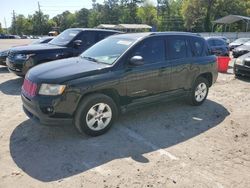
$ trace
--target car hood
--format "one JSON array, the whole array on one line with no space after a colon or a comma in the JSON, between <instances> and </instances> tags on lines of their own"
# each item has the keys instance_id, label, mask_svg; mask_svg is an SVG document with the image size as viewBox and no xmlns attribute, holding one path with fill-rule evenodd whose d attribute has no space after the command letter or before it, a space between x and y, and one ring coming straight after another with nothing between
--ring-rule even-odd
<instances>
[{"instance_id":1,"label":"car hood","mask_svg":"<svg viewBox=\"0 0 250 188\"><path fill-rule=\"evenodd\" d=\"M237 46L242 45L242 43L234 42L233 42L228 45L230 46Z\"/></svg>"},{"instance_id":2,"label":"car hood","mask_svg":"<svg viewBox=\"0 0 250 188\"><path fill-rule=\"evenodd\" d=\"M76 57L58 60L46 63L36 66L28 71L26 78L38 84L43 83L59 84L64 82L82 77L88 76L93 74L97 74L103 72L107 68L111 66L109 65L103 64L90 61L84 59L79 56L80 57Z\"/></svg>"},{"instance_id":3,"label":"car hood","mask_svg":"<svg viewBox=\"0 0 250 188\"><path fill-rule=\"evenodd\" d=\"M24 46L20 46L11 48L11 52L16 53L32 53L46 51L53 50L57 50L58 48L58 50L66 48L67 47L62 46L52 45L53 44L43 43L45 44L30 45Z\"/></svg>"},{"instance_id":4,"label":"car hood","mask_svg":"<svg viewBox=\"0 0 250 188\"><path fill-rule=\"evenodd\" d=\"M239 51L250 50L250 45L242 45L236 48L235 47L235 51Z\"/></svg>"}]
</instances>

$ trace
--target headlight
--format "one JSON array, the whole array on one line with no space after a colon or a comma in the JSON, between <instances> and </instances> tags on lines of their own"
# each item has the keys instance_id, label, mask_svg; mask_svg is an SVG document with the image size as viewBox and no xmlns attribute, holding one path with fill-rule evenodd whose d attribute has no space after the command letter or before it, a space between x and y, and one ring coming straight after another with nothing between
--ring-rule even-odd
<instances>
[{"instance_id":1,"label":"headlight","mask_svg":"<svg viewBox=\"0 0 250 188\"><path fill-rule=\"evenodd\" d=\"M34 54L17 54L15 57L16 59L21 60L28 60L30 57L36 55Z\"/></svg>"},{"instance_id":2,"label":"headlight","mask_svg":"<svg viewBox=\"0 0 250 188\"><path fill-rule=\"evenodd\" d=\"M62 94L64 91L66 86L65 85L51 84L42 84L39 90L39 94L42 95L50 95L54 96Z\"/></svg>"},{"instance_id":3,"label":"headlight","mask_svg":"<svg viewBox=\"0 0 250 188\"><path fill-rule=\"evenodd\" d=\"M235 64L240 65L244 65L244 61L243 60L238 58L238 59L235 60Z\"/></svg>"}]
</instances>

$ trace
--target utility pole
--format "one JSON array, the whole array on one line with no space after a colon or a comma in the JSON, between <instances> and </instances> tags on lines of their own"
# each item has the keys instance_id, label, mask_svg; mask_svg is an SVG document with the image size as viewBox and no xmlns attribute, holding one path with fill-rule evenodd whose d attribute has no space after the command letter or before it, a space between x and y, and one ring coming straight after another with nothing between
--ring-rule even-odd
<instances>
[{"instance_id":1,"label":"utility pole","mask_svg":"<svg viewBox=\"0 0 250 188\"><path fill-rule=\"evenodd\" d=\"M14 33L12 34L17 34L17 30L16 21L16 15L14 9L13 11L13 24L12 22L13 26L13 31Z\"/></svg>"},{"instance_id":2,"label":"utility pole","mask_svg":"<svg viewBox=\"0 0 250 188\"><path fill-rule=\"evenodd\" d=\"M6 18L4 16L4 21L6 30L6 34L8 34L8 30L6 20Z\"/></svg>"},{"instance_id":3,"label":"utility pole","mask_svg":"<svg viewBox=\"0 0 250 188\"><path fill-rule=\"evenodd\" d=\"M42 34L42 31L41 31L42 29L41 30L42 25L41 14L41 7L39 1L38 2L38 7L39 19L38 17L39 21L39 27L38 25L39 31L37 32L41 32L40 34L41 36Z\"/></svg>"}]
</instances>

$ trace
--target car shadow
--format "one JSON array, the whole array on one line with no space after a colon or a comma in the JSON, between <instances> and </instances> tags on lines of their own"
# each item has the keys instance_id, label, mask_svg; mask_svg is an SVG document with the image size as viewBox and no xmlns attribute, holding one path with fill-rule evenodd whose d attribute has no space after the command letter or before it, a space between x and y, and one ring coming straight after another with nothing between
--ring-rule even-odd
<instances>
[{"instance_id":1,"label":"car shadow","mask_svg":"<svg viewBox=\"0 0 250 188\"><path fill-rule=\"evenodd\" d=\"M1 90L4 94L9 95L20 95L21 91L21 87L23 83L23 78L19 77L20 78L10 79L12 80L7 80L7 81L0 84L0 92Z\"/></svg>"},{"instance_id":2,"label":"car shadow","mask_svg":"<svg viewBox=\"0 0 250 188\"><path fill-rule=\"evenodd\" d=\"M236 79L246 82L250 82L250 77L244 76L239 76L237 77L236 78Z\"/></svg>"},{"instance_id":3,"label":"car shadow","mask_svg":"<svg viewBox=\"0 0 250 188\"><path fill-rule=\"evenodd\" d=\"M164 103L131 111L126 113L121 116L108 133L98 137L92 137L79 135L72 126L54 127L39 126L28 120L24 121L15 128L10 138L10 153L17 166L30 176L38 180L45 182L49 182L58 180L72 176L86 171L105 164L116 159L130 157L134 160L141 163L146 163L151 162L142 155L160 149L166 149L171 146L178 144L205 132L221 123L230 113L221 104L208 100L201 106L195 107L187 105L182 101Z\"/></svg>"}]
</instances>

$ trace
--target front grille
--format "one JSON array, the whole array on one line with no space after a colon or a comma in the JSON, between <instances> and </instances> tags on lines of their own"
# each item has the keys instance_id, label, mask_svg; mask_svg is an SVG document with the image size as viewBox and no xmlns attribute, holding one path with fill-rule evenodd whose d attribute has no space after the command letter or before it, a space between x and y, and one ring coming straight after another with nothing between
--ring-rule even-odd
<instances>
[{"instance_id":1,"label":"front grille","mask_svg":"<svg viewBox=\"0 0 250 188\"><path fill-rule=\"evenodd\" d=\"M27 96L34 97L36 95L37 89L37 84L32 82L29 80L25 78L23 84L22 88L22 92Z\"/></svg>"},{"instance_id":2,"label":"front grille","mask_svg":"<svg viewBox=\"0 0 250 188\"><path fill-rule=\"evenodd\" d=\"M15 55L15 53L11 51L9 51L8 56L8 58L13 59Z\"/></svg>"}]
</instances>

